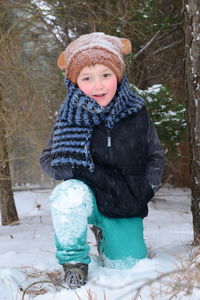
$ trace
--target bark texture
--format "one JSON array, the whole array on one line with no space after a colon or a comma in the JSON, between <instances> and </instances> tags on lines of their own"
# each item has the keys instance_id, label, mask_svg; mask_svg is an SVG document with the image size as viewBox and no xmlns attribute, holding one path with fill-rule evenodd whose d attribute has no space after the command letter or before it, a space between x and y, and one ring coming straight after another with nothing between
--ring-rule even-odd
<instances>
[{"instance_id":1,"label":"bark texture","mask_svg":"<svg viewBox=\"0 0 200 300\"><path fill-rule=\"evenodd\" d=\"M199 245L200 243L200 62L200 0L186 0L185 3L185 83L187 111L187 115L189 138L189 155L190 163L191 185L192 194L191 207L193 217L194 239L194 244Z\"/></svg>"},{"instance_id":2,"label":"bark texture","mask_svg":"<svg viewBox=\"0 0 200 300\"><path fill-rule=\"evenodd\" d=\"M6 125L4 121L3 99L2 90L0 90L0 203L1 217L1 221L2 225L7 225L12 223L13 222L18 220L18 216L15 204L14 199L12 188L11 178L10 174L9 163L7 147L6 132Z\"/></svg>"}]
</instances>

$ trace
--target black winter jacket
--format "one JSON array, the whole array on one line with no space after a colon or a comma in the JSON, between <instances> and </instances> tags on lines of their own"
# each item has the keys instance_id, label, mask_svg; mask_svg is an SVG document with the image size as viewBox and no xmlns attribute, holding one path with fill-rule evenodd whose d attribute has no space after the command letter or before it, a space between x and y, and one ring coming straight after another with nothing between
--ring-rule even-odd
<instances>
[{"instance_id":1,"label":"black winter jacket","mask_svg":"<svg viewBox=\"0 0 200 300\"><path fill-rule=\"evenodd\" d=\"M91 187L95 195L98 207L101 213L106 216L115 218L134 217L145 217L148 213L148 209L147 204L153 196L155 191L159 186L164 167L164 153L153 125L149 117L145 107L135 114L118 122L113 129L109 130L102 125L98 125L94 129L91 145L91 151L93 160L95 165L95 169L93 173L81 168L65 168L59 167L55 169L51 167L51 147L52 141L50 140L46 149L42 152L40 160L42 169L51 177L58 180L65 180L71 178L75 178L81 180Z\"/></svg>"}]
</instances>

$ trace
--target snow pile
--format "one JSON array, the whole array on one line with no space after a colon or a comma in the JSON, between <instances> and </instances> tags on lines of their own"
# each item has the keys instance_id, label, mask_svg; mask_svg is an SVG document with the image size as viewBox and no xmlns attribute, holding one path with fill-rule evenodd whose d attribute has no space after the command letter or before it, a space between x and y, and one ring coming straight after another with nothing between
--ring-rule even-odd
<instances>
[{"instance_id":1,"label":"snow pile","mask_svg":"<svg viewBox=\"0 0 200 300\"><path fill-rule=\"evenodd\" d=\"M175 189L166 186L160 189L149 206L149 216L144 219L145 239L149 249L150 258L142 260L129 270L116 270L103 268L95 246L95 240L92 232L88 230L88 242L91 247L91 255L92 261L89 267L89 274L88 283L80 289L73 291L62 288L62 268L57 262L54 256L55 250L52 223L48 206L48 201L50 194L50 190L24 191L15 192L15 198L20 220L19 225L7 226L1 226L0 231L0 300L26 300L30 299L43 300L80 299L103 300L129 300L134 298L138 291L138 299L149 300L149 299L164 300L170 299L172 295L167 294L169 283L174 286L175 294L178 290L177 299L185 299L200 300L200 294L199 290L193 290L191 295L186 295L187 280L180 290L180 285L175 285L181 276L187 278L180 273L176 273L166 278L162 278L164 272L172 272L176 267L193 268L198 256L193 257L191 243L193 238L192 223L192 218L190 210L190 189ZM152 284L139 289L147 280L151 280ZM194 258L193 265L189 265L188 256ZM163 280L153 282L159 275ZM189 272L186 274L192 276L195 272Z\"/></svg>"}]
</instances>

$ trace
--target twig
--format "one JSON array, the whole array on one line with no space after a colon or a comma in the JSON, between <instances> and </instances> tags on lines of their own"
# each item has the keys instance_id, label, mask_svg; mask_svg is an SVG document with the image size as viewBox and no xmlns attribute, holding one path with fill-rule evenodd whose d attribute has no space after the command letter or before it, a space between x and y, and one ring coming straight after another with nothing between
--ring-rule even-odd
<instances>
[{"instance_id":1,"label":"twig","mask_svg":"<svg viewBox=\"0 0 200 300\"><path fill-rule=\"evenodd\" d=\"M81 300L81 299L77 292L75 291L74 291L78 299Z\"/></svg>"},{"instance_id":2,"label":"twig","mask_svg":"<svg viewBox=\"0 0 200 300\"><path fill-rule=\"evenodd\" d=\"M25 295L30 288L35 285L40 284L48 283L54 285L52 281L48 280L41 280L43 281L38 281L34 282L27 287L23 292L22 299L20 300L24 300ZM65 288L63 285L59 284L58 286L63 287L61 288Z\"/></svg>"},{"instance_id":3,"label":"twig","mask_svg":"<svg viewBox=\"0 0 200 300\"><path fill-rule=\"evenodd\" d=\"M180 41L176 41L168 45L153 52L152 55L154 55L166 50L170 48L172 48L182 43L182 40L178 40Z\"/></svg>"},{"instance_id":4,"label":"twig","mask_svg":"<svg viewBox=\"0 0 200 300\"><path fill-rule=\"evenodd\" d=\"M133 57L135 59L145 51L153 42L158 36L160 34L160 30L158 31L154 34L154 35L143 47L143 48L138 51Z\"/></svg>"}]
</instances>

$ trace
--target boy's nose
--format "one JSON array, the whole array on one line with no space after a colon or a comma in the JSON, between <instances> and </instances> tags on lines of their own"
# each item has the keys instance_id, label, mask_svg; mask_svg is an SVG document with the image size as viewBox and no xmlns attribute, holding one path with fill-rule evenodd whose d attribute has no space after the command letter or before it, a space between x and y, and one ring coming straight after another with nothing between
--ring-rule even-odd
<instances>
[{"instance_id":1,"label":"boy's nose","mask_svg":"<svg viewBox=\"0 0 200 300\"><path fill-rule=\"evenodd\" d=\"M98 79L95 79L94 85L95 89L99 89L98 90L103 88L103 84L101 79L97 78Z\"/></svg>"}]
</instances>

